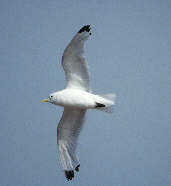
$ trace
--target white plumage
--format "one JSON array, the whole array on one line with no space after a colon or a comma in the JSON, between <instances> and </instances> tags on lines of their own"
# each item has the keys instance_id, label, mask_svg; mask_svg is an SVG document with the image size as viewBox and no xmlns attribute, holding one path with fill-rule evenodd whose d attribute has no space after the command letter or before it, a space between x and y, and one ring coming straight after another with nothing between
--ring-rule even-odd
<instances>
[{"instance_id":1,"label":"white plumage","mask_svg":"<svg viewBox=\"0 0 171 186\"><path fill-rule=\"evenodd\" d=\"M58 125L57 132L57 141L59 153L59 157L67 179L71 181L74 176L74 170L79 171L80 165L76 153L77 140L82 127L87 109L97 109L102 110L107 112L111 112L111 108L114 103L115 94L108 94L101 96L90 93L90 83L88 69L87 65L83 56L84 48L84 44L91 34L90 31L90 25L85 25L87 26L82 27L79 31L73 38L65 50L62 59L62 65L64 69L66 76L67 85L65 89L51 94L47 99L42 100L42 102L49 102L64 107L64 111L61 119Z\"/></svg>"},{"instance_id":2,"label":"white plumage","mask_svg":"<svg viewBox=\"0 0 171 186\"><path fill-rule=\"evenodd\" d=\"M82 32L76 34L64 51L64 53L62 59L62 65L64 69L66 75L67 87L68 88L78 88L89 92L90 90L90 83L88 69L87 65L83 56L84 44L84 43L88 38L90 34L90 29L89 27L85 27L85 30Z\"/></svg>"}]
</instances>

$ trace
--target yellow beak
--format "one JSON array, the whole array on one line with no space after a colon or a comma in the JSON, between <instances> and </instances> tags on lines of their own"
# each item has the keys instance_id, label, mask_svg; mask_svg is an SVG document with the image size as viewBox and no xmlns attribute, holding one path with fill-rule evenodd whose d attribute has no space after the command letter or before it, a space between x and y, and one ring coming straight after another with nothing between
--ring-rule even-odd
<instances>
[{"instance_id":1,"label":"yellow beak","mask_svg":"<svg viewBox=\"0 0 171 186\"><path fill-rule=\"evenodd\" d=\"M44 99L40 101L43 103L49 102L49 100L48 99Z\"/></svg>"}]
</instances>

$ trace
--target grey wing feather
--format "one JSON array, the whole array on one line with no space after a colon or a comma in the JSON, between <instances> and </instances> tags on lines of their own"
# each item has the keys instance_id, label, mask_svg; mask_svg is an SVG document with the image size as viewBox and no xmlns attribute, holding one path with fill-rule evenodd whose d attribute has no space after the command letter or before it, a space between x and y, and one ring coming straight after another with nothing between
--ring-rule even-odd
<instances>
[{"instance_id":1,"label":"grey wing feather","mask_svg":"<svg viewBox=\"0 0 171 186\"><path fill-rule=\"evenodd\" d=\"M77 144L77 140L80 132L83 125L86 110L82 109L78 109L66 108L65 106L63 114L58 126L57 131L57 140L59 153L59 157L63 168L65 170L74 170L79 164L77 157L75 153Z\"/></svg>"},{"instance_id":2,"label":"grey wing feather","mask_svg":"<svg viewBox=\"0 0 171 186\"><path fill-rule=\"evenodd\" d=\"M80 29L80 30L73 38L69 44L64 51L64 53L62 59L62 65L64 69L66 75L67 87L70 88L78 88L86 91L90 91L90 84L88 68L87 64L84 57L83 58L84 48L84 44L85 42L89 37L91 33L90 32L90 25L87 25Z\"/></svg>"}]
</instances>

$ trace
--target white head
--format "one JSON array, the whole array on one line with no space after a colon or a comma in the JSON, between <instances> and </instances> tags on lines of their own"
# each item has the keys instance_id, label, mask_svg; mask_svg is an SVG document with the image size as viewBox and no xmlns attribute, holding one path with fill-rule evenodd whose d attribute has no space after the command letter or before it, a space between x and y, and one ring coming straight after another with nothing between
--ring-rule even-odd
<instances>
[{"instance_id":1,"label":"white head","mask_svg":"<svg viewBox=\"0 0 171 186\"><path fill-rule=\"evenodd\" d=\"M50 103L54 103L55 101L55 97L56 97L53 93L49 95L47 99L45 99L41 100L42 103L49 102Z\"/></svg>"}]
</instances>

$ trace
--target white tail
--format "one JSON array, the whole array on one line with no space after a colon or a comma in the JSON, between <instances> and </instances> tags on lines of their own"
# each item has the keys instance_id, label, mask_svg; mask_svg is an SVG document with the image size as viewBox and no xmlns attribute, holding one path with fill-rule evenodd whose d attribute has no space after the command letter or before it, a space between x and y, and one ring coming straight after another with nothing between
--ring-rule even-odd
<instances>
[{"instance_id":1,"label":"white tail","mask_svg":"<svg viewBox=\"0 0 171 186\"><path fill-rule=\"evenodd\" d=\"M114 102L115 105L116 95L117 94L111 93L108 94L100 95L102 97L113 102Z\"/></svg>"},{"instance_id":2,"label":"white tail","mask_svg":"<svg viewBox=\"0 0 171 186\"><path fill-rule=\"evenodd\" d=\"M103 101L101 103L105 105L105 107L99 107L96 109L98 109L105 112L112 113L113 109L113 107L114 103L115 105L116 95L112 93L109 94L99 95L102 99L103 97Z\"/></svg>"}]
</instances>

